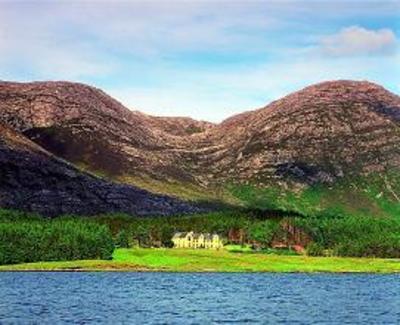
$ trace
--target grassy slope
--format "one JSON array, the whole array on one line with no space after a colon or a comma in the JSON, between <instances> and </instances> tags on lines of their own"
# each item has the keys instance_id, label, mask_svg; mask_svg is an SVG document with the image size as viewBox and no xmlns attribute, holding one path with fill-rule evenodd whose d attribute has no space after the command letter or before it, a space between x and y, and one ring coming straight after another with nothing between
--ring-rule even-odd
<instances>
[{"instance_id":1,"label":"grassy slope","mask_svg":"<svg viewBox=\"0 0 400 325\"><path fill-rule=\"evenodd\" d=\"M352 258L343 258L292 256L272 255L244 253L233 253L226 251L198 250L170 249L116 249L113 261L84 261L50 262L31 263L5 266L0 266L0 271L62 271L70 270L103 271L161 271L184 272L205 272L209 271L216 272L377 272L381 273L400 272L400 260L392 259Z\"/></svg>"},{"instance_id":2,"label":"grassy slope","mask_svg":"<svg viewBox=\"0 0 400 325\"><path fill-rule=\"evenodd\" d=\"M329 186L321 184L310 186L296 192L273 185L268 187L257 187L252 185L230 186L231 193L247 207L272 210L293 211L306 216L320 215L331 216L385 216L400 217L400 199L398 193L400 193L400 171L389 171L381 174L372 174L367 177L354 177L351 179L342 179Z\"/></svg>"},{"instance_id":3,"label":"grassy slope","mask_svg":"<svg viewBox=\"0 0 400 325\"><path fill-rule=\"evenodd\" d=\"M154 193L175 196L185 200L206 201L213 200L217 199L208 190L200 187L193 184L187 183L181 183L173 180L169 181L165 181L153 179L149 177L141 176L143 177L138 177L131 175L125 175L112 179L118 182L130 184L149 191Z\"/></svg>"},{"instance_id":4,"label":"grassy slope","mask_svg":"<svg viewBox=\"0 0 400 325\"><path fill-rule=\"evenodd\" d=\"M261 188L255 185L236 185L226 184L218 190L214 188L202 188L193 184L163 181L125 175L113 180L123 183L131 184L155 193L175 196L185 200L196 201L217 201L232 205L271 210L276 210L297 212L304 215L341 215L346 216L350 215L357 216L367 215L372 216L400 216L400 203L399 199L400 187L400 171L391 170L381 174L371 174L367 177L355 177L347 179L342 179L331 185L321 184L305 187L301 190L285 189L275 184L265 185Z\"/></svg>"},{"instance_id":5,"label":"grassy slope","mask_svg":"<svg viewBox=\"0 0 400 325\"><path fill-rule=\"evenodd\" d=\"M116 176L108 174L108 173L102 170L95 170L82 162L75 164L80 170L91 173L101 178L120 183L132 185L151 192L153 193L172 196L189 201L212 202L219 202L234 205L238 205L241 203L227 191L218 190L214 188L205 188L195 184L186 182L181 182L172 179L166 180L158 180L144 175L140 176L136 176L132 174L125 174Z\"/></svg>"},{"instance_id":6,"label":"grassy slope","mask_svg":"<svg viewBox=\"0 0 400 325\"><path fill-rule=\"evenodd\" d=\"M111 176L101 171L95 171L83 164L78 164L82 169L112 180L133 185L155 193L175 196L182 199L192 201L211 201L222 202L230 205L271 210L291 211L306 215L346 215L360 216L364 215L375 216L400 216L400 196L395 193L400 193L400 170L396 169L390 170L380 173L373 173L367 176L356 176L340 179L331 185L321 184L306 186L301 190L293 191L292 186L282 188L276 183L260 186L254 184L240 185L234 185L229 182L220 185L219 189L213 188L203 188L193 184L174 181L156 180L146 176L141 177L130 175Z\"/></svg>"}]
</instances>

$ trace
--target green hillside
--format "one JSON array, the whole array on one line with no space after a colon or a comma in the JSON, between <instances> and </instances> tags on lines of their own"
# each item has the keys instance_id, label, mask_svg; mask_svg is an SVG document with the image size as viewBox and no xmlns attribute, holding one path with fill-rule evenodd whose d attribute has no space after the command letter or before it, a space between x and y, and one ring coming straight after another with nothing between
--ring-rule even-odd
<instances>
[{"instance_id":1,"label":"green hillside","mask_svg":"<svg viewBox=\"0 0 400 325\"><path fill-rule=\"evenodd\" d=\"M384 174L372 174L366 177L358 177L341 180L331 185L325 184L320 184L304 187L300 189L279 187L275 185L268 187L258 187L250 185L233 185L229 186L230 193L240 201L245 206L249 208L268 210L276 210L296 212L304 216L316 216L316 215L337 217L344 216L373 216L377 217L384 216L400 217L400 173L397 171L391 171Z\"/></svg>"}]
</instances>

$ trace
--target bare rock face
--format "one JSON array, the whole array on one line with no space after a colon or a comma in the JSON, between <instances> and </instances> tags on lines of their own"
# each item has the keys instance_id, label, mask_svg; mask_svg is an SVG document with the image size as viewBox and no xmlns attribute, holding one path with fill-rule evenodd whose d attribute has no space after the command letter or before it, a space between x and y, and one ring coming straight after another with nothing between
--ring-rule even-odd
<instances>
[{"instance_id":1,"label":"bare rock face","mask_svg":"<svg viewBox=\"0 0 400 325\"><path fill-rule=\"evenodd\" d=\"M167 134L183 137L204 132L214 127L215 124L205 121L198 121L188 117L160 117L152 116L135 111L134 113L142 117L142 123L147 124L151 128L160 130Z\"/></svg>"},{"instance_id":2,"label":"bare rock face","mask_svg":"<svg viewBox=\"0 0 400 325\"><path fill-rule=\"evenodd\" d=\"M185 118L154 117L129 110L100 90L85 85L65 82L14 83L0 82L0 121L24 135L55 155L76 164L112 177L127 175L160 181L174 181L205 189L212 189L230 182L249 183L265 186L272 183L293 182L301 184L333 183L340 178L357 175L365 175L400 167L400 97L373 83L350 81L332 81L311 86L276 101L263 108L237 115L217 125Z\"/></svg>"},{"instance_id":3,"label":"bare rock face","mask_svg":"<svg viewBox=\"0 0 400 325\"><path fill-rule=\"evenodd\" d=\"M71 165L50 154L23 136L8 128L0 125L0 206L4 208L12 208L40 213L49 216L55 216L63 214L79 214L90 215L102 213L122 212L137 216L156 215L166 215L198 212L202 210L195 206L176 199L161 195L156 195L129 185L112 183L105 181L86 173L81 172Z\"/></svg>"},{"instance_id":4,"label":"bare rock face","mask_svg":"<svg viewBox=\"0 0 400 325\"><path fill-rule=\"evenodd\" d=\"M290 178L308 183L323 182L332 182L337 178L353 175L367 175L372 172L381 172L385 170L400 167L400 134L399 130L400 98L381 87L368 82L339 81L335 82L327 82L306 88L275 102L260 110L250 113L235 126L236 132L231 135L234 140L225 139L227 146L232 148L234 158L230 163L234 174L243 179L252 179L261 183L278 178Z\"/></svg>"},{"instance_id":5,"label":"bare rock face","mask_svg":"<svg viewBox=\"0 0 400 325\"><path fill-rule=\"evenodd\" d=\"M104 172L111 175L119 175L133 171L137 176L146 176L164 179L170 177L185 180L191 180L192 176L184 170L180 170L176 161L180 156L169 150L178 146L179 140L175 139L174 133L189 134L183 130L189 128L190 124L185 120L182 127L169 132L165 130L167 124L163 123L163 119L155 118L136 112L132 112L98 89L80 84L65 82L7 83L0 83L0 121L20 132L24 132L27 136L54 154L74 163L81 164L90 168ZM198 124L194 122L194 126L198 128ZM206 126L200 122L201 127Z\"/></svg>"},{"instance_id":6,"label":"bare rock face","mask_svg":"<svg viewBox=\"0 0 400 325\"><path fill-rule=\"evenodd\" d=\"M263 186L285 182L304 184L326 183L330 184L341 178L380 172L400 168L400 97L375 84L368 82L344 81L332 81L311 86L276 101L261 109L240 114L232 117L198 135L183 157L188 160L194 175L210 184L217 184L225 182L250 183Z\"/></svg>"}]
</instances>

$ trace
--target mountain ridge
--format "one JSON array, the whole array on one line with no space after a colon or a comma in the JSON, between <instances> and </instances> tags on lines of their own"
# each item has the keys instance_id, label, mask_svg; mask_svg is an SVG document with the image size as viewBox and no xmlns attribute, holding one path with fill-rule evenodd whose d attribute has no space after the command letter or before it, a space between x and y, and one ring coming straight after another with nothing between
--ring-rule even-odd
<instances>
[{"instance_id":1,"label":"mountain ridge","mask_svg":"<svg viewBox=\"0 0 400 325\"><path fill-rule=\"evenodd\" d=\"M374 173L383 173L400 167L400 97L373 83L365 81L340 80L323 82L297 91L258 109L233 116L217 124L180 117L155 117L135 111L131 111L99 89L81 84L66 82L11 83L0 82L0 121L24 135L55 155L81 167L110 179L132 184L154 192L182 197L187 188L194 198L230 200L224 188L227 184L252 184L259 187L280 186L286 188L300 189L319 184L330 186L342 179L367 176Z\"/></svg>"}]
</instances>

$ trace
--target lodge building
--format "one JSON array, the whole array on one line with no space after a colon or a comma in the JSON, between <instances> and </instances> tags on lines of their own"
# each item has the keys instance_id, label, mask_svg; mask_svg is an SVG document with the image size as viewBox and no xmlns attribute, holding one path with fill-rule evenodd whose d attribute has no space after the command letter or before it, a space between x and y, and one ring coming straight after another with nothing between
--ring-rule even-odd
<instances>
[{"instance_id":1,"label":"lodge building","mask_svg":"<svg viewBox=\"0 0 400 325\"><path fill-rule=\"evenodd\" d=\"M223 247L223 243L221 238L218 234L200 233L196 233L192 231L190 232L178 232L173 235L172 241L174 244L174 248L181 248L202 249L219 249Z\"/></svg>"}]
</instances>

